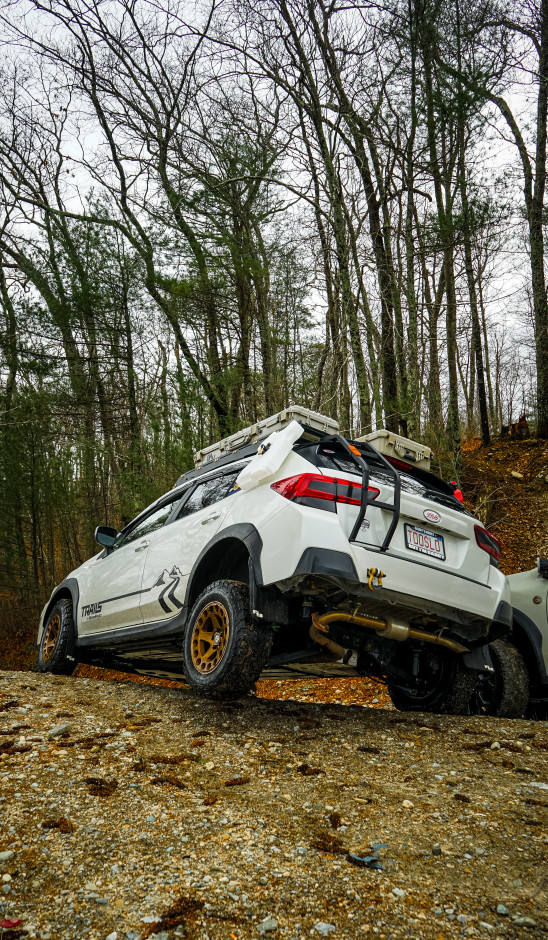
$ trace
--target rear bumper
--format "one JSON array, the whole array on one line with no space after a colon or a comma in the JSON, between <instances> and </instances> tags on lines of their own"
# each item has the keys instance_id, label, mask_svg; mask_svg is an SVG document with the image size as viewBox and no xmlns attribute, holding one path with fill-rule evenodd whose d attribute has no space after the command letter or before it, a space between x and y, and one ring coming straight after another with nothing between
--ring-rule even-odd
<instances>
[{"instance_id":1,"label":"rear bumper","mask_svg":"<svg viewBox=\"0 0 548 940\"><path fill-rule=\"evenodd\" d=\"M416 560L400 553L394 545L386 553L362 543L350 543L336 513L325 512L292 503L280 497L280 510L258 529L262 540L261 562L263 585L277 585L283 592L301 593L312 585L320 586L319 579L332 581L345 592L360 599L373 616L400 616L407 619L419 616L431 616L453 624L455 632L469 642L490 637L492 624L498 623L503 633L507 633L511 625L509 617L510 589L506 576L487 561L477 573L477 580L467 571L466 576L453 569L443 569L426 556L418 556ZM383 570L382 587L370 591L368 571L373 568Z\"/></svg>"},{"instance_id":2,"label":"rear bumper","mask_svg":"<svg viewBox=\"0 0 548 940\"><path fill-rule=\"evenodd\" d=\"M351 554L327 549L309 548L303 552L293 576L298 584L310 576L311 580L321 578L335 582L352 596L357 596L372 614L391 616L398 615L408 619L418 616L433 616L452 623L454 632L470 643L491 641L509 633L512 626L512 609L508 600L508 589L506 577L495 569L496 575L490 579L493 583L487 586L457 575L441 572L433 568L416 572L409 562L384 553L380 558L378 554L365 551L366 559L357 564ZM374 589L369 588L367 571L362 568L366 563L369 568L383 569L382 588L376 580Z\"/></svg>"}]
</instances>

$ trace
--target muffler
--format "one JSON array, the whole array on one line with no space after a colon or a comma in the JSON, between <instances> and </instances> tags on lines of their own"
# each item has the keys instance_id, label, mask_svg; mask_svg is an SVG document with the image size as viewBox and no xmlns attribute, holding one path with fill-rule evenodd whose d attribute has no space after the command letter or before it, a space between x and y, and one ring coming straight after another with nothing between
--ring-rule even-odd
<instances>
[{"instance_id":1,"label":"muffler","mask_svg":"<svg viewBox=\"0 0 548 940\"><path fill-rule=\"evenodd\" d=\"M408 639L415 639L435 645L442 646L456 653L464 653L469 652L468 648L456 641L443 637L439 634L432 634L426 631L413 628L405 621L400 621L390 618L383 620L356 614L352 614L342 611L333 611L323 614L312 613L313 628L311 627L310 635L315 642L319 642L312 634L312 629L321 636L338 649L328 648L335 652L342 651L341 658L348 652L341 646L326 636L329 631L330 624L334 622L341 622L363 627L374 631L380 636L402 642ZM320 645L327 646L327 642Z\"/></svg>"}]
</instances>

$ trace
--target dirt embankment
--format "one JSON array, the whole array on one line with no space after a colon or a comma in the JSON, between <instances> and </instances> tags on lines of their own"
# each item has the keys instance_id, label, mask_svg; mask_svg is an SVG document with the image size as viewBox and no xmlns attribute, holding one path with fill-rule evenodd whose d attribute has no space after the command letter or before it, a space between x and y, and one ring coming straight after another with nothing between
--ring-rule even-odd
<instances>
[{"instance_id":1,"label":"dirt embankment","mask_svg":"<svg viewBox=\"0 0 548 940\"><path fill-rule=\"evenodd\" d=\"M478 439L463 443L463 462L464 470L462 487L466 505L502 541L501 568L507 575L535 567L537 555L548 556L548 442L533 439L521 441L508 440L495 442L488 448L481 447Z\"/></svg>"},{"instance_id":2,"label":"dirt embankment","mask_svg":"<svg viewBox=\"0 0 548 940\"><path fill-rule=\"evenodd\" d=\"M0 919L22 922L5 934L55 939L133 940L159 934L161 939L224 940L309 937L452 938L462 937L541 938L548 934L548 881L544 864L548 840L547 723L400 714L393 710L248 698L230 705L198 701L182 689L4 672L0 674L0 880L2 888Z\"/></svg>"}]
</instances>

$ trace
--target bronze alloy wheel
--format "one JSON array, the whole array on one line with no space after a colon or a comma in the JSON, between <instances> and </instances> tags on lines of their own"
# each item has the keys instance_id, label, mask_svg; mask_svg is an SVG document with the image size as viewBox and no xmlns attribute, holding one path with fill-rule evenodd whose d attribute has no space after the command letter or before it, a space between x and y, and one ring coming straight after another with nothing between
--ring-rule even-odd
<instances>
[{"instance_id":1,"label":"bronze alloy wheel","mask_svg":"<svg viewBox=\"0 0 548 940\"><path fill-rule=\"evenodd\" d=\"M51 618L46 628L42 642L42 657L45 662L49 661L52 656L58 642L61 626L61 616L56 612Z\"/></svg>"},{"instance_id":2,"label":"bronze alloy wheel","mask_svg":"<svg viewBox=\"0 0 548 940\"><path fill-rule=\"evenodd\" d=\"M194 626L191 643L191 655L194 668L203 675L211 674L218 666L226 653L229 639L230 629L228 612L222 603L214 601L206 605L199 614Z\"/></svg>"}]
</instances>

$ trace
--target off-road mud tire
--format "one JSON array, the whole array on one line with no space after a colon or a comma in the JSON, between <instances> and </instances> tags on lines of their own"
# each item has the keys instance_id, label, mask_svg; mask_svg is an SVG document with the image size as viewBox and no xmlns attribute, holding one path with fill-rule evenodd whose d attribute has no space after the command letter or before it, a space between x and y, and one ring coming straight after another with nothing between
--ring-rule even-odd
<instances>
[{"instance_id":1,"label":"off-road mud tire","mask_svg":"<svg viewBox=\"0 0 548 940\"><path fill-rule=\"evenodd\" d=\"M246 583L226 580L219 580L211 584L199 597L192 610L188 620L183 641L183 669L190 688L197 695L219 700L229 700L244 696L253 688L268 660L272 644L272 630L252 616L249 609L249 589ZM219 663L207 675L200 671L193 660L193 638L204 610L214 604L222 605L228 618L228 637L225 651Z\"/></svg>"},{"instance_id":2,"label":"off-road mud tire","mask_svg":"<svg viewBox=\"0 0 548 940\"><path fill-rule=\"evenodd\" d=\"M497 639L489 647L496 674L483 677L472 699L471 713L507 718L522 718L526 711L529 698L529 679L526 664L519 650L505 639Z\"/></svg>"},{"instance_id":3,"label":"off-road mud tire","mask_svg":"<svg viewBox=\"0 0 548 940\"><path fill-rule=\"evenodd\" d=\"M60 598L55 604L48 615L38 651L38 671L47 672L57 675L71 675L75 670L77 663L67 659L67 649L73 635L74 628L72 599ZM48 656L46 649L46 639L48 635L48 630L55 621L55 618L59 618L59 624L53 648Z\"/></svg>"},{"instance_id":4,"label":"off-road mud tire","mask_svg":"<svg viewBox=\"0 0 548 940\"><path fill-rule=\"evenodd\" d=\"M467 713L470 701L474 693L478 680L477 672L466 667L461 658L453 653L440 654L443 666L441 674L436 684L428 694L420 695L414 695L411 689L407 690L396 687L388 683L388 692L395 707L401 711L429 712L439 714L463 714Z\"/></svg>"}]
</instances>

